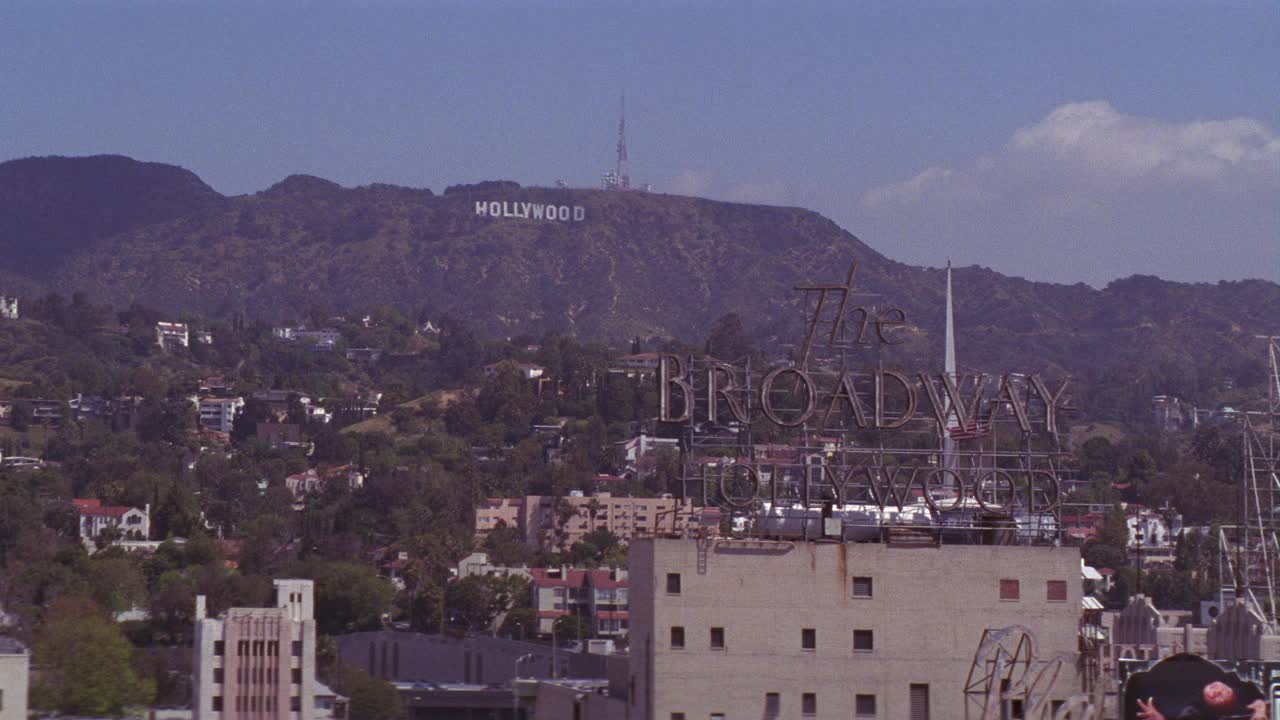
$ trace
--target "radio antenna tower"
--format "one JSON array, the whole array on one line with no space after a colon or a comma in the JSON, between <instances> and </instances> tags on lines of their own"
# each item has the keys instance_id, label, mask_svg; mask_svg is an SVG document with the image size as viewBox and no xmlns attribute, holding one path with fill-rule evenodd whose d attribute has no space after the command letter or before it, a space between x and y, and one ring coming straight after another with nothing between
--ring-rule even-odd
<instances>
[{"instance_id":1,"label":"radio antenna tower","mask_svg":"<svg viewBox=\"0 0 1280 720\"><path fill-rule=\"evenodd\" d=\"M630 188L630 183L625 131L625 92L621 95L619 128L618 133L616 175L619 188L625 190Z\"/></svg>"}]
</instances>

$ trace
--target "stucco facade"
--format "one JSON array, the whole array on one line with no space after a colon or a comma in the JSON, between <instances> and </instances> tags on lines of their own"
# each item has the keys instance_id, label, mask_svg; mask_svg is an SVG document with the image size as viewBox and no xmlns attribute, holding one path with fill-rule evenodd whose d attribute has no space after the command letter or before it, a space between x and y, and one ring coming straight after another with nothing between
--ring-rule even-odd
<instances>
[{"instance_id":1,"label":"stucco facade","mask_svg":"<svg viewBox=\"0 0 1280 720\"><path fill-rule=\"evenodd\" d=\"M1022 625L1034 633L1037 657L1076 656L1081 602L1079 552L1073 548L964 545L904 548L875 543L824 543L646 538L631 543L631 718L658 720L793 718L964 718L966 678L985 629ZM1050 691L1050 699L1066 700L1079 686L1073 661Z\"/></svg>"},{"instance_id":2,"label":"stucco facade","mask_svg":"<svg viewBox=\"0 0 1280 720\"><path fill-rule=\"evenodd\" d=\"M311 580L281 579L274 581L276 600L274 608L232 608L216 619L206 617L203 596L197 598L193 672L193 720L230 720L241 718L260 720L312 720L315 716L317 686L315 675L316 626L314 621L313 584Z\"/></svg>"},{"instance_id":3,"label":"stucco facade","mask_svg":"<svg viewBox=\"0 0 1280 720\"><path fill-rule=\"evenodd\" d=\"M29 683L29 654L25 646L17 640L7 637L0 637L0 720L27 720Z\"/></svg>"}]
</instances>

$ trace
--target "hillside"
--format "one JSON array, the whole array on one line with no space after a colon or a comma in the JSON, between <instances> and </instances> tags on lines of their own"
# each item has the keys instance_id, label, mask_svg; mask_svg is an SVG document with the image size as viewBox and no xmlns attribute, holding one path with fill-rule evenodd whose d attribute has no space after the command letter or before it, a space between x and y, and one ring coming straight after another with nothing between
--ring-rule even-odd
<instances>
[{"instance_id":1,"label":"hillside","mask_svg":"<svg viewBox=\"0 0 1280 720\"><path fill-rule=\"evenodd\" d=\"M72 255L93 246L98 240L154 223L196 215L223 206L225 199L191 172L175 166L141 162L122 156L107 155L77 158L55 157L29 158L0 163L0 251L6 259L6 267L0 268L0 283L6 280L4 269L42 277Z\"/></svg>"},{"instance_id":2,"label":"hillside","mask_svg":"<svg viewBox=\"0 0 1280 720\"><path fill-rule=\"evenodd\" d=\"M16 216L0 227L0 245L24 260L11 270L19 281L88 291L91 297L121 306L136 301L173 311L187 309L220 316L235 311L271 320L294 320L309 314L386 304L431 317L458 315L489 334L560 332L618 340L638 335L701 339L717 316L736 311L759 340L781 344L799 340L803 313L796 283L841 281L851 261L859 262L858 288L902 309L922 331L907 353L934 356L942 323L942 270L911 267L891 260L824 217L803 209L746 205L669 195L523 187L497 182L451 188L444 193L384 185L348 189L319 178L296 175L254 195L222 198L186 170L113 158L43 158L0 164L0 217ZM962 359L966 364L1003 368L1068 368L1187 365L1191 370L1217 364L1228 375L1255 361L1252 334L1280 331L1280 286L1264 281L1182 284L1137 275L1100 289L1032 282L971 266L955 270ZM534 219L530 207L566 206L567 220ZM498 208L503 201L511 218L477 214L476 207ZM134 191L120 189L126 175Z\"/></svg>"}]
</instances>

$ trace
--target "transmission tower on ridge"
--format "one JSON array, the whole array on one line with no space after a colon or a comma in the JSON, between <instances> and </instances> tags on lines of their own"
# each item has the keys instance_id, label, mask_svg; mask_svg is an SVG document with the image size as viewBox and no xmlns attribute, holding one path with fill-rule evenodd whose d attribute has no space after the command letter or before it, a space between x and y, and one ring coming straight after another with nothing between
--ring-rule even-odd
<instances>
[{"instance_id":1,"label":"transmission tower on ridge","mask_svg":"<svg viewBox=\"0 0 1280 720\"><path fill-rule=\"evenodd\" d=\"M627 149L626 144L625 92L621 97L617 147L617 157L616 166L613 171L605 173L602 184L603 189L610 190L630 190L631 186L629 174Z\"/></svg>"}]
</instances>

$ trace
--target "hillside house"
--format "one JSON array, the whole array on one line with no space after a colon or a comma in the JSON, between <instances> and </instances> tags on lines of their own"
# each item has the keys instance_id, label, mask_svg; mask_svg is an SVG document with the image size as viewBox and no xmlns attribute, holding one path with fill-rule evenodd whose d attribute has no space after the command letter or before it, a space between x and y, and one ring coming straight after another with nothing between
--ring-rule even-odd
<instances>
[{"instance_id":1,"label":"hillside house","mask_svg":"<svg viewBox=\"0 0 1280 720\"><path fill-rule=\"evenodd\" d=\"M0 319L15 320L19 319L18 298L12 297L0 296Z\"/></svg>"},{"instance_id":2,"label":"hillside house","mask_svg":"<svg viewBox=\"0 0 1280 720\"><path fill-rule=\"evenodd\" d=\"M189 326L185 323L176 323L160 321L155 326L157 344L166 350L172 350L178 347L186 348L190 347L190 333Z\"/></svg>"},{"instance_id":3,"label":"hillside house","mask_svg":"<svg viewBox=\"0 0 1280 720\"><path fill-rule=\"evenodd\" d=\"M529 363L504 361L487 365L483 368L484 377L489 378L496 377L501 367L508 364L514 367L521 379L528 381L537 379L543 377L546 369L542 366L537 364Z\"/></svg>"},{"instance_id":4,"label":"hillside house","mask_svg":"<svg viewBox=\"0 0 1280 720\"><path fill-rule=\"evenodd\" d=\"M295 500L301 501L306 495L321 492L331 483L338 482L345 482L348 488L353 491L362 488L365 480L365 476L349 464L330 468L317 469L313 467L304 472L288 476L285 481L286 486L294 496Z\"/></svg>"},{"instance_id":5,"label":"hillside house","mask_svg":"<svg viewBox=\"0 0 1280 720\"><path fill-rule=\"evenodd\" d=\"M198 415L200 427L224 433L230 433L235 419L244 408L244 400L240 397L221 398L217 397L199 398L198 405Z\"/></svg>"},{"instance_id":6,"label":"hillside house","mask_svg":"<svg viewBox=\"0 0 1280 720\"><path fill-rule=\"evenodd\" d=\"M80 498L72 501L79 518L79 535L83 544L91 550L96 549L96 542L106 534L113 535L110 545L123 541L145 541L150 539L150 506L140 509L135 507L115 506L103 506L100 500L91 498Z\"/></svg>"}]
</instances>

